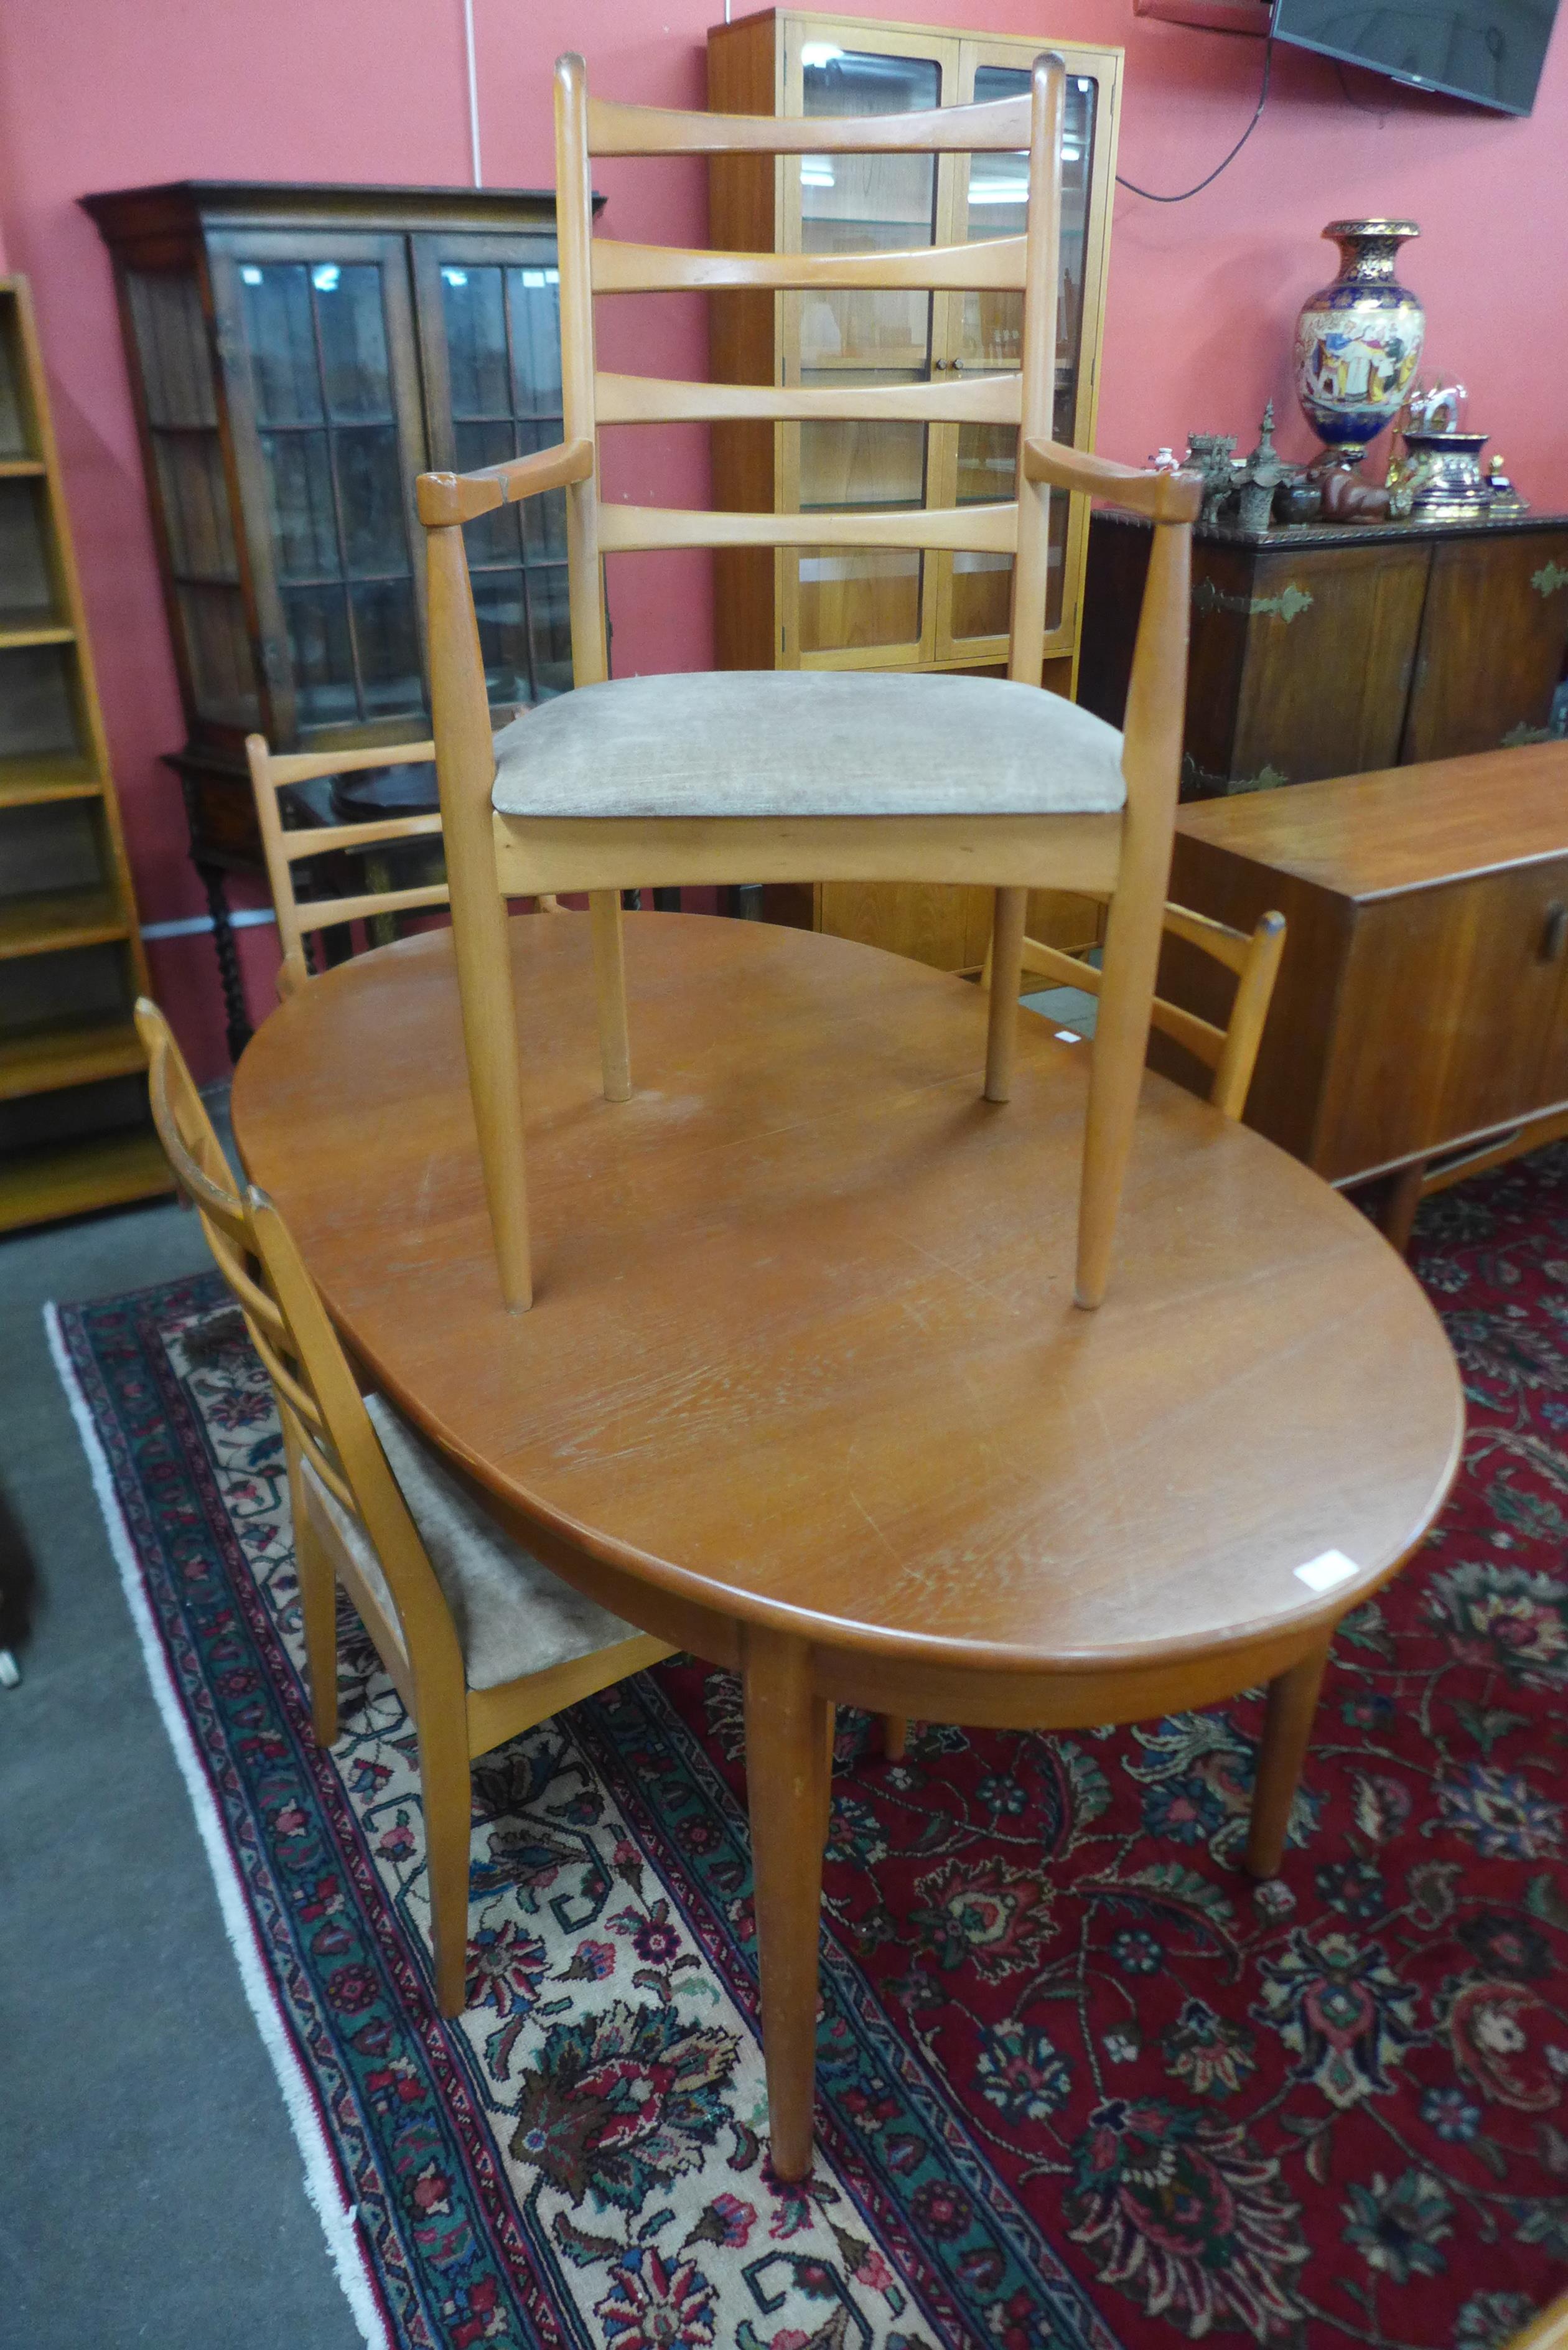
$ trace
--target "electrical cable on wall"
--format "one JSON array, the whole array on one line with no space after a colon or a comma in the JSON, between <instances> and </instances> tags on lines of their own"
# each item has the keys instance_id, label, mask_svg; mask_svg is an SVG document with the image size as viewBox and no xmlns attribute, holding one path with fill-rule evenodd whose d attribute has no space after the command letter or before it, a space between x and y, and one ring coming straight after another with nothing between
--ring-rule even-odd
<instances>
[{"instance_id":1,"label":"electrical cable on wall","mask_svg":"<svg viewBox=\"0 0 1568 2350\"><path fill-rule=\"evenodd\" d=\"M1345 65L1335 58L1334 66L1342 94L1349 104L1358 110L1366 111L1381 116L1388 110L1386 102L1371 102L1358 98L1352 89L1346 76Z\"/></svg>"},{"instance_id":2,"label":"electrical cable on wall","mask_svg":"<svg viewBox=\"0 0 1568 2350\"><path fill-rule=\"evenodd\" d=\"M463 0L464 30L472 177L475 189L483 188L473 9L473 0Z\"/></svg>"},{"instance_id":3,"label":"electrical cable on wall","mask_svg":"<svg viewBox=\"0 0 1568 2350\"><path fill-rule=\"evenodd\" d=\"M1274 38L1273 20L1272 16L1266 38L1261 88L1255 109L1239 139L1221 161L1207 176L1187 190L1168 193L1147 190L1117 173L1116 185L1147 200L1161 203L1175 203L1189 200L1210 185L1238 156L1256 128L1264 109L1270 89Z\"/></svg>"}]
</instances>

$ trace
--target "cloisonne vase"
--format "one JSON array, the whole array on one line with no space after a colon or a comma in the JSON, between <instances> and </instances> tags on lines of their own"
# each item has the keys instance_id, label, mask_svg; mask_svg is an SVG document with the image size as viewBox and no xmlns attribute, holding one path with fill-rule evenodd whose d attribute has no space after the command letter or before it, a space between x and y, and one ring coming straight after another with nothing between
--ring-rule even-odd
<instances>
[{"instance_id":1,"label":"cloisonne vase","mask_svg":"<svg viewBox=\"0 0 1568 2350\"><path fill-rule=\"evenodd\" d=\"M1313 472L1358 465L1370 442L1397 417L1416 376L1424 340L1425 316L1417 298L1395 280L1394 265L1400 243L1420 234L1414 222L1386 219L1331 222L1322 234L1340 247L1341 267L1336 279L1308 298L1298 317L1295 338L1295 367L1300 403L1314 430L1327 445L1315 462Z\"/></svg>"}]
</instances>

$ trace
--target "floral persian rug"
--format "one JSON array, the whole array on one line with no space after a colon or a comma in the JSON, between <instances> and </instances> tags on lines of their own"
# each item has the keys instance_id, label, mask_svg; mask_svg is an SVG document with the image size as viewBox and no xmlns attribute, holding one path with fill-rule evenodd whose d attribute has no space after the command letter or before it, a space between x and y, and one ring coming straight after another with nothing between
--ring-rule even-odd
<instances>
[{"instance_id":1,"label":"floral persian rug","mask_svg":"<svg viewBox=\"0 0 1568 2350\"><path fill-rule=\"evenodd\" d=\"M923 1725L895 1766L864 1717L842 1716L826 1897L816 2169L804 2188L782 2187L768 2165L737 1685L678 1659L514 1742L474 1771L469 2012L450 2024L431 2006L415 1756L406 1717L350 1612L341 1621L344 1735L324 1753L309 1735L280 1442L268 1387L214 1276L59 1311L55 1345L252 2000L295 2118L310 2187L368 2343L524 2350L1167 2350L1189 2338L1402 2350L1490 2350L1568 2282L1568 1149L1443 1195L1422 1220L1417 1268L1446 1318L1471 1399L1467 1466L1424 1553L1339 1635L1282 1878L1255 1889L1240 1867L1262 1703L1061 1738Z\"/></svg>"}]
</instances>

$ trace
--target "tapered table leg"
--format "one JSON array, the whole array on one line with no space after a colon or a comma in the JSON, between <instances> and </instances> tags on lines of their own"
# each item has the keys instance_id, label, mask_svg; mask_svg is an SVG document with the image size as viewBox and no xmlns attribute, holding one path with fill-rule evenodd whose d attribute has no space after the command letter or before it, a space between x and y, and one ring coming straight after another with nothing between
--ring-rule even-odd
<instances>
[{"instance_id":1,"label":"tapered table leg","mask_svg":"<svg viewBox=\"0 0 1568 2350\"><path fill-rule=\"evenodd\" d=\"M1418 1160L1402 1169L1390 1181L1380 1208L1379 1222L1386 1238L1400 1255L1407 1255L1416 1215L1420 1205L1422 1186L1426 1173L1426 1160Z\"/></svg>"},{"instance_id":2,"label":"tapered table leg","mask_svg":"<svg viewBox=\"0 0 1568 2350\"><path fill-rule=\"evenodd\" d=\"M748 1795L752 1828L763 2043L774 2168L782 2180L804 2178L811 2166L822 1868L827 1799L828 1704L813 1691L810 1645L759 1627L748 1627L743 1661Z\"/></svg>"},{"instance_id":3,"label":"tapered table leg","mask_svg":"<svg viewBox=\"0 0 1568 2350\"><path fill-rule=\"evenodd\" d=\"M1320 1688L1328 1656L1329 1639L1270 1683L1246 1855L1246 1867L1253 1877L1263 1880L1276 1876L1282 1863L1292 1806L1311 1735Z\"/></svg>"}]
</instances>

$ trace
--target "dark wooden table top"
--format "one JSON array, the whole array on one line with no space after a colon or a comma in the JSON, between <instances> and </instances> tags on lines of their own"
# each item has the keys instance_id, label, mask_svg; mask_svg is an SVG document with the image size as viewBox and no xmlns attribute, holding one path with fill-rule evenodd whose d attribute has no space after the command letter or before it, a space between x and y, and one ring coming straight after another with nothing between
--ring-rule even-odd
<instances>
[{"instance_id":1,"label":"dark wooden table top","mask_svg":"<svg viewBox=\"0 0 1568 2350\"><path fill-rule=\"evenodd\" d=\"M283 1209L346 1336L383 1390L455 1458L515 1524L711 1610L841 1648L995 1671L1121 1669L1330 1623L1395 1566L1429 1524L1456 1465L1463 1414L1455 1367L1436 1317L1407 1269L1362 1216L1282 1151L1153 1075L1148 1077L1108 1300L1096 1315L1072 1305L1073 1240L1088 1053L1024 1013L1012 1102L981 1100L986 1003L977 988L914 962L824 935L711 918L649 914L626 922L637 1094L621 1107L600 1098L587 920L520 917L512 926L526 1081L537 1303L515 1317L499 1305L468 1097L449 932L409 939L319 977L269 1018L241 1061L232 1107L244 1163ZM1334 1550L1355 1562L1355 1576L1318 1593L1295 1570Z\"/></svg>"},{"instance_id":2,"label":"dark wooden table top","mask_svg":"<svg viewBox=\"0 0 1568 2350\"><path fill-rule=\"evenodd\" d=\"M1190 805L1178 812L1178 833L1357 899L1367 899L1568 854L1568 743L1556 741L1223 797Z\"/></svg>"}]
</instances>

